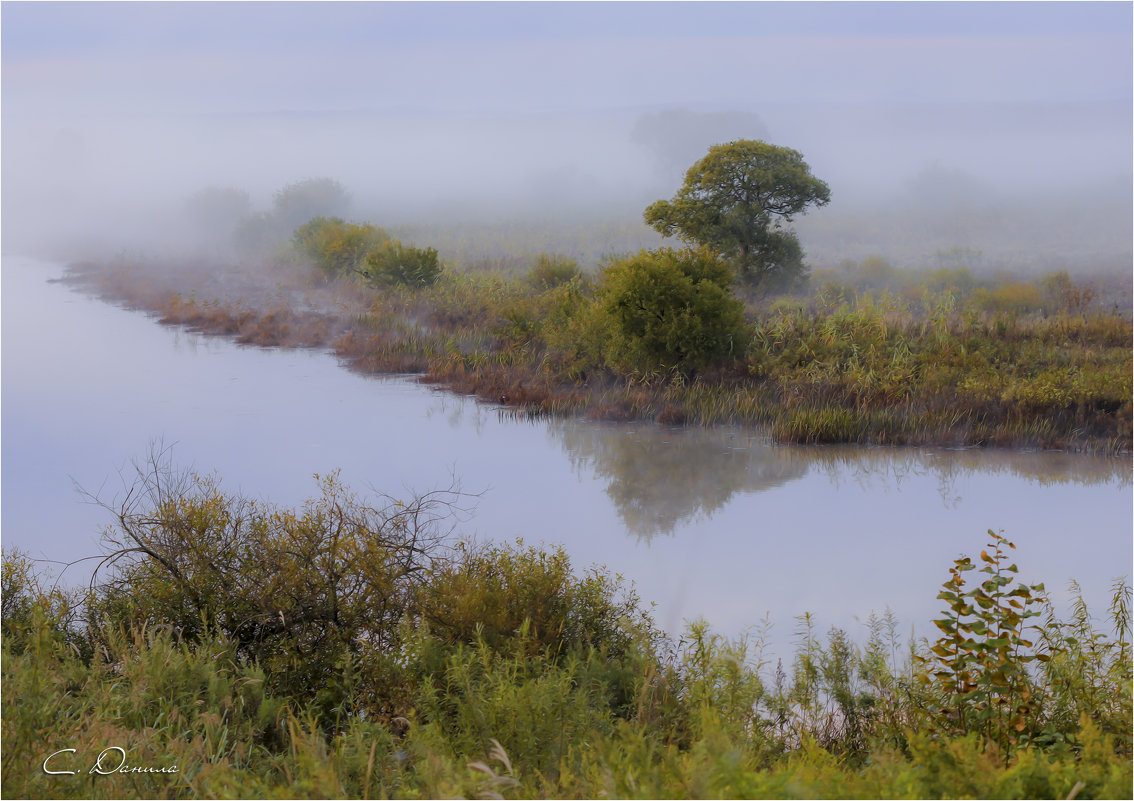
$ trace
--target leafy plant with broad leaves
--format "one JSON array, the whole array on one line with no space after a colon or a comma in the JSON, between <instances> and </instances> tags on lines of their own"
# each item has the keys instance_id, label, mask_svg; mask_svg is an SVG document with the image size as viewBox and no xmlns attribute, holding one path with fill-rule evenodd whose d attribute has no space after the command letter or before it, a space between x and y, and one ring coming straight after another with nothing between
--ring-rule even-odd
<instances>
[{"instance_id":1,"label":"leafy plant with broad leaves","mask_svg":"<svg viewBox=\"0 0 1134 801\"><path fill-rule=\"evenodd\" d=\"M932 656L920 656L924 671L920 678L931 686L932 728L944 733L961 734L974 731L1000 746L1006 760L1012 748L1028 742L1039 729L1040 698L1028 667L1029 663L1050 661L1050 653L1039 652L1025 635L1029 629L1040 629L1025 622L1040 614L1044 584L1028 585L1017 580L1018 567L1008 561L1008 551L1016 546L1001 535L989 530L989 546L979 554L983 566L978 571L988 576L968 590L964 574L978 568L968 556L955 560L938 598L949 603L943 617L933 621L943 634L930 649Z\"/></svg>"}]
</instances>

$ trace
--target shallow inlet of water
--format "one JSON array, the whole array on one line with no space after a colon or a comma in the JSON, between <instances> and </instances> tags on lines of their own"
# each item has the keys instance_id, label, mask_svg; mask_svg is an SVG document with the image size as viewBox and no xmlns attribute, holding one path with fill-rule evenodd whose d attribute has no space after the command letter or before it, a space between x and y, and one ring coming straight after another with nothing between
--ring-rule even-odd
<instances>
[{"instance_id":1,"label":"shallow inlet of water","mask_svg":"<svg viewBox=\"0 0 1134 801\"><path fill-rule=\"evenodd\" d=\"M449 486L454 478L477 498L475 512L457 531L484 539L563 544L578 568L599 562L633 581L663 627L677 634L686 620L704 616L718 631L735 634L767 617L773 624L772 651L786 657L797 614L813 612L819 631L838 624L863 641L862 620L889 605L905 626L923 628L942 605L935 597L953 558L978 553L992 527L1016 542L1022 579L1045 582L1057 601L1066 600L1068 580L1077 579L1096 612L1104 609L1113 578L1130 574L1134 550L1130 459L1055 453L779 446L741 429L689 429L528 418L422 385L410 378L372 378L349 373L327 353L250 348L160 325L147 315L117 308L50 281L64 274L59 264L5 256L2 266L2 528L4 548L18 547L37 557L66 560L93 553L107 514L82 501L73 485L110 496L121 487L117 472L159 439L173 445L176 464L219 473L228 488L292 505L317 492L312 474L338 470L355 490L405 495Z\"/></svg>"}]
</instances>

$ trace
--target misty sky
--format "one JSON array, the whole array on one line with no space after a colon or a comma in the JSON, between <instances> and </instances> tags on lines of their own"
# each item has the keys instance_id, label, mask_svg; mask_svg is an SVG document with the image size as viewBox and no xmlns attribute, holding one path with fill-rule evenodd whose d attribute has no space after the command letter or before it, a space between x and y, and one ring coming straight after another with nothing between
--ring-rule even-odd
<instances>
[{"instance_id":1,"label":"misty sky","mask_svg":"<svg viewBox=\"0 0 1134 801\"><path fill-rule=\"evenodd\" d=\"M926 167L964 172L994 189L1009 187L1039 197L1073 181L1101 182L1130 196L1132 79L1132 3L326 3L53 3L5 1L0 8L4 211L7 233L57 228L59 215L103 230L212 184L248 189L261 209L285 183L323 175L339 180L388 222L442 207L540 209L555 201L575 211L605 203L631 211L676 189L685 167L712 143L759 136L799 150L834 192L827 215L841 214L858 198L897 192ZM747 113L760 123L705 130L691 151L651 152L632 133L644 115L667 111Z\"/></svg>"},{"instance_id":2,"label":"misty sky","mask_svg":"<svg viewBox=\"0 0 1134 801\"><path fill-rule=\"evenodd\" d=\"M3 3L3 100L6 112L51 114L260 112L286 110L401 109L530 112L655 106L659 104L752 106L761 102L1127 100L1131 97L1131 4L1121 3L63 3Z\"/></svg>"}]
</instances>

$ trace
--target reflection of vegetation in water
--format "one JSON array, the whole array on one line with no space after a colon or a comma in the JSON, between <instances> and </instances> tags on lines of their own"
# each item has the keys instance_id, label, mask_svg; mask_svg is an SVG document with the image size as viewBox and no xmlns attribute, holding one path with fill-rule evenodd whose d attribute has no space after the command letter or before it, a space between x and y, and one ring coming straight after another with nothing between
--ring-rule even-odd
<instances>
[{"instance_id":1,"label":"reflection of vegetation in water","mask_svg":"<svg viewBox=\"0 0 1134 801\"><path fill-rule=\"evenodd\" d=\"M576 470L592 472L607 483L607 491L627 529L643 540L667 533L700 517L711 517L737 493L758 492L800 478L813 468L822 470L834 486L850 481L869 491L900 489L909 478L935 477L944 507L953 508L962 500L956 487L959 479L974 474L1017 477L1044 485L1073 484L1131 486L1132 470L1129 459L1064 453L868 448L853 446L825 446L809 447L774 445L737 429L682 429L648 426L603 425L550 421L549 430L560 439Z\"/></svg>"},{"instance_id":2,"label":"reflection of vegetation in water","mask_svg":"<svg viewBox=\"0 0 1134 801\"><path fill-rule=\"evenodd\" d=\"M938 480L938 490L945 506L952 507L961 501L955 486L959 478L978 473L985 476L1013 476L1045 486L1070 484L1131 486L1133 477L1131 461L1126 458L1051 452L1018 452L991 450L890 449L835 446L800 448L780 447L786 460L798 460L822 469L834 485L849 479L863 488L878 491L893 485L900 491L903 480L912 477L932 475Z\"/></svg>"},{"instance_id":3,"label":"reflection of vegetation in water","mask_svg":"<svg viewBox=\"0 0 1134 801\"><path fill-rule=\"evenodd\" d=\"M576 470L590 470L609 483L606 490L628 530L643 539L672 532L678 526L702 516L707 517L719 510L738 492L758 492L804 476L808 465L783 459L785 449L771 448L760 438L729 429L692 430L650 426L633 428L589 424L552 422L548 427L560 438Z\"/></svg>"}]
</instances>

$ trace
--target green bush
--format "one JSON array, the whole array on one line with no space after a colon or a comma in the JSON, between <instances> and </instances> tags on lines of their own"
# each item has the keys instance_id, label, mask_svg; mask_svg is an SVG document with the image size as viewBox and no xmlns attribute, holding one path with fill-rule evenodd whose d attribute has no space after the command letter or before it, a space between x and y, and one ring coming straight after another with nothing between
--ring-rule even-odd
<instances>
[{"instance_id":1,"label":"green bush","mask_svg":"<svg viewBox=\"0 0 1134 801\"><path fill-rule=\"evenodd\" d=\"M340 218L315 217L294 231L292 238L293 247L313 262L327 279L345 276L358 271L368 253L382 247L390 238L386 232L374 225L347 223Z\"/></svg>"},{"instance_id":2,"label":"green bush","mask_svg":"<svg viewBox=\"0 0 1134 801\"><path fill-rule=\"evenodd\" d=\"M4 551L0 565L0 599L2 603L2 635L5 645L18 654L29 648L41 648L48 642L86 651L88 647L76 627L82 599L78 593L66 591L53 584L49 587L36 570L33 562L21 551Z\"/></svg>"},{"instance_id":3,"label":"green bush","mask_svg":"<svg viewBox=\"0 0 1134 801\"><path fill-rule=\"evenodd\" d=\"M560 548L546 549L523 546L522 542L513 547L487 546L463 546L462 556L437 569L421 591L421 611L435 637L449 644L472 644L481 638L489 647L501 649L521 631L527 633L526 644L535 652L553 647L562 652L599 648L620 654L632 649L635 638L633 631L652 632L652 623L640 608L639 599L622 581L603 570L595 569L577 579L565 552Z\"/></svg>"},{"instance_id":4,"label":"green bush","mask_svg":"<svg viewBox=\"0 0 1134 801\"><path fill-rule=\"evenodd\" d=\"M597 738L610 736L620 712L624 718L633 714L633 705L621 701L621 696L631 696L641 676L643 663L629 661L618 678L611 659L600 651L572 651L565 655L560 649L530 650L531 641L523 630L511 637L518 647L506 654L489 647L483 639L445 649L424 678L414 699L418 736L437 750L471 754L489 750L494 740L523 772L553 778L561 771L572 750L588 748Z\"/></svg>"},{"instance_id":5,"label":"green bush","mask_svg":"<svg viewBox=\"0 0 1134 801\"><path fill-rule=\"evenodd\" d=\"M1057 312L1061 311L1073 314L1083 314L1088 310L1095 298L1095 290L1090 284L1076 284L1065 269L1047 274L1042 280L1043 287L1047 298L1049 310Z\"/></svg>"},{"instance_id":6,"label":"green bush","mask_svg":"<svg viewBox=\"0 0 1134 801\"><path fill-rule=\"evenodd\" d=\"M706 250L646 250L614 262L602 272L597 294L598 321L608 336L604 352L606 362L618 372L645 374L675 370L690 372L741 358L750 335L744 319L742 302L730 293L731 273L718 257Z\"/></svg>"},{"instance_id":7,"label":"green bush","mask_svg":"<svg viewBox=\"0 0 1134 801\"><path fill-rule=\"evenodd\" d=\"M415 595L435 561L444 557L439 523L449 512L450 495L434 494L402 502L393 499L378 507L363 503L332 476L321 479L322 495L293 511L224 492L215 478L174 471L165 460L154 458L140 468L124 502L107 507L117 523L103 538L112 569L89 606L89 617L94 625L169 625L185 639L198 640L215 631L233 642L238 658L256 660L267 672L273 689L308 703L317 700L329 711L350 691L343 674L396 648L403 618L415 608Z\"/></svg>"},{"instance_id":8,"label":"green bush","mask_svg":"<svg viewBox=\"0 0 1134 801\"><path fill-rule=\"evenodd\" d=\"M362 274L373 283L380 285L402 285L412 287L423 287L433 285L442 273L437 251L432 248L421 249L404 245L395 241L368 255Z\"/></svg>"}]
</instances>

